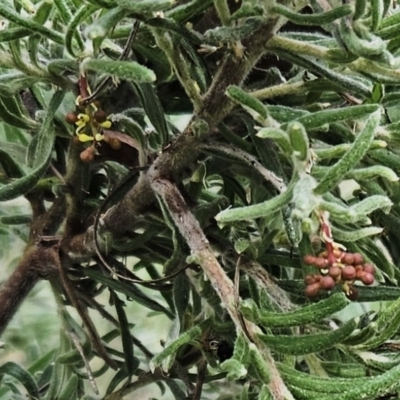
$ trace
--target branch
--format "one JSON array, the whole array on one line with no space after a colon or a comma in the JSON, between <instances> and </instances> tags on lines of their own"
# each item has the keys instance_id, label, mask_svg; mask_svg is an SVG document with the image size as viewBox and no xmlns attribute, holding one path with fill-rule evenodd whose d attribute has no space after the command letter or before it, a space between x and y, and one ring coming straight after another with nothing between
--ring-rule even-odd
<instances>
[{"instance_id":1,"label":"branch","mask_svg":"<svg viewBox=\"0 0 400 400\"><path fill-rule=\"evenodd\" d=\"M231 110L234 104L225 94L227 88L231 85L240 85L250 72L258 60L266 52L266 45L268 41L280 27L284 20L283 18L274 18L267 21L243 42L246 50L244 57L237 57L234 53L226 55L214 77L210 88L204 96L202 109L196 114L183 132L169 147L165 149L154 162L148 173L142 175L138 182L127 195L107 216L104 221L107 228L118 236L122 236L127 225L127 221L132 221L146 209L154 200L154 195L147 176L155 176L155 170L159 176L175 177L188 165L196 160L200 154L199 145L202 141L193 135L191 124L195 119L202 119L212 127L217 125Z\"/></svg>"},{"instance_id":2,"label":"branch","mask_svg":"<svg viewBox=\"0 0 400 400\"><path fill-rule=\"evenodd\" d=\"M269 350L265 345L258 337L260 330L256 325L243 319L236 309L235 302L235 290L233 282L228 277L216 258L198 222L187 206L181 194L175 185L167 179L158 178L152 180L152 186L156 194L158 194L165 204L170 214L172 219L190 248L192 256L202 268L216 292L220 298L223 305L227 310L236 326L238 332L243 331L249 340L255 344L270 367L271 375L270 390L276 400L292 400L293 398L289 391L286 387L278 371L274 360Z\"/></svg>"},{"instance_id":3,"label":"branch","mask_svg":"<svg viewBox=\"0 0 400 400\"><path fill-rule=\"evenodd\" d=\"M33 246L27 250L22 260L5 283L1 286L0 293L0 337L10 321L26 297L40 279L47 279L56 274L56 270L54 266L54 256L53 249Z\"/></svg>"}]
</instances>

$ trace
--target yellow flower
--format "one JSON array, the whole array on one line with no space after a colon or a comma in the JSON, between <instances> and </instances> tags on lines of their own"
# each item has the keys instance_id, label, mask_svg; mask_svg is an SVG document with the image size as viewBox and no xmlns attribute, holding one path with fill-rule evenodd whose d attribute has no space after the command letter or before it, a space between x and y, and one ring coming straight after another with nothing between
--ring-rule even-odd
<instances>
[{"instance_id":1,"label":"yellow flower","mask_svg":"<svg viewBox=\"0 0 400 400\"><path fill-rule=\"evenodd\" d=\"M94 139L94 137L88 135L83 133L79 134L78 135L79 141L84 142L93 141Z\"/></svg>"},{"instance_id":2,"label":"yellow flower","mask_svg":"<svg viewBox=\"0 0 400 400\"><path fill-rule=\"evenodd\" d=\"M107 120L99 124L102 127L106 129L109 129L111 127L112 123L110 120Z\"/></svg>"}]
</instances>

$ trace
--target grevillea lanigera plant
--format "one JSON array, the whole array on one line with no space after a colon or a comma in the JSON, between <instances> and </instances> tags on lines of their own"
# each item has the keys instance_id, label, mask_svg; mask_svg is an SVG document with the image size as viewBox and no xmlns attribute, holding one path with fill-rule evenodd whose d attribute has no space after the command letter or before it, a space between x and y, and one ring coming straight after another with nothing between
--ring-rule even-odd
<instances>
[{"instance_id":1,"label":"grevillea lanigera plant","mask_svg":"<svg viewBox=\"0 0 400 400\"><path fill-rule=\"evenodd\" d=\"M142 389L149 386L159 399L323 400L394 399L400 396L399 330L400 326L400 202L400 10L392 0L31 0L3 1L0 6L0 199L0 235L3 282L0 288L0 399L73 400L147 398ZM48 281L56 311L49 318L59 321L60 337L41 337L35 333L43 324L25 325L17 310L40 281ZM140 341L139 318L151 318L143 335L155 338L155 346ZM11 243L18 239L26 247L17 254ZM24 210L7 201L16 201L27 205Z\"/></svg>"}]
</instances>

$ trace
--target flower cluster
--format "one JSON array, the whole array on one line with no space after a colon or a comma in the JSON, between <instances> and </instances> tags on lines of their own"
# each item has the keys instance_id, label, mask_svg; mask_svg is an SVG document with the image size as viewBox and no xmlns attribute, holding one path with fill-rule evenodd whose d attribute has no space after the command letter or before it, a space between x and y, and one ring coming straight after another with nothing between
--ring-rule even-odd
<instances>
[{"instance_id":1,"label":"flower cluster","mask_svg":"<svg viewBox=\"0 0 400 400\"><path fill-rule=\"evenodd\" d=\"M105 140L103 132L104 129L109 129L112 124L107 115L102 109L99 101L93 101L84 105L84 100L89 97L91 91L85 76L80 76L79 83L80 95L75 99L76 108L76 112L74 111L69 113L65 116L66 122L76 126L75 132L79 141L83 143L91 142L90 146L83 150L80 156L83 162L92 162L96 153L96 144L101 141Z\"/></svg>"},{"instance_id":2,"label":"flower cluster","mask_svg":"<svg viewBox=\"0 0 400 400\"><path fill-rule=\"evenodd\" d=\"M327 291L332 289L337 285L341 285L347 296L351 299L356 299L358 295L357 288L353 285L355 281L360 281L365 285L371 285L375 280L375 268L372 264L365 262L364 257L359 253L349 253L336 247L330 255L327 251L322 252L316 257L312 255L308 255L304 256L303 260L305 264L313 266L319 269L321 274L309 275L305 276L305 282L306 286L305 293L309 298L316 297L323 290Z\"/></svg>"}]
</instances>

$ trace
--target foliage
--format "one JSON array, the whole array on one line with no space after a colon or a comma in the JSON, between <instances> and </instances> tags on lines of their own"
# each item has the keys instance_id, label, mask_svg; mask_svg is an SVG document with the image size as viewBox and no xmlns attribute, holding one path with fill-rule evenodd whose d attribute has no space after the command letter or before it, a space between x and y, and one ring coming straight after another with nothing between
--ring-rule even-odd
<instances>
[{"instance_id":1,"label":"foliage","mask_svg":"<svg viewBox=\"0 0 400 400\"><path fill-rule=\"evenodd\" d=\"M19 1L0 5L4 26L0 33L0 201L26 197L31 207L29 215L0 209L0 238L4 247L18 234L26 245L12 274L0 289L0 334L4 331L20 304L41 279L50 281L62 327L58 346L28 368L10 361L0 366L0 398L71 399L119 399L155 382L173 398L300 399L362 399L396 398L399 394L398 331L400 327L399 270L400 209L399 204L400 143L398 110L400 74L400 14L390 0L325 1L127 0L68 0ZM143 305L150 315L162 315L172 322L167 326L153 328L168 338L159 354L143 345L134 334L135 316L124 307L131 301ZM95 312L115 327L103 333L91 319ZM174 116L191 115L190 123L181 131L171 122ZM352 314L351 300L364 303L362 316ZM373 302L386 302L380 311L371 312ZM107 381L106 390L98 392L96 381Z\"/></svg>"}]
</instances>

